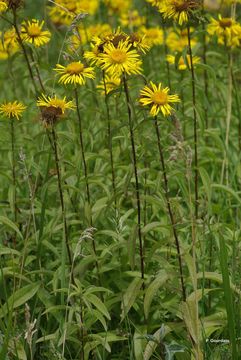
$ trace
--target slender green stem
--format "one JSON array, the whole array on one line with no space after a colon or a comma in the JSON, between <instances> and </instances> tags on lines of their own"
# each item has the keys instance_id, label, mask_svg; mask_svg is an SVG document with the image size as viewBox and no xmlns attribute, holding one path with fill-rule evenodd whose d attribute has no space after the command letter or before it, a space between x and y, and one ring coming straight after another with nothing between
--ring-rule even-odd
<instances>
[{"instance_id":1,"label":"slender green stem","mask_svg":"<svg viewBox=\"0 0 241 360\"><path fill-rule=\"evenodd\" d=\"M203 52L202 57L204 65L207 65L207 42L205 28L205 23L203 22L202 21L203 39ZM204 80L204 84L205 100L208 101L208 74L206 68L204 68L204 74L203 72ZM205 104L204 108L204 112L205 126L207 130L209 125L208 112L207 105ZM204 5L204 0L202 2L202 11L203 15L205 14Z\"/></svg>"},{"instance_id":2,"label":"slender green stem","mask_svg":"<svg viewBox=\"0 0 241 360\"><path fill-rule=\"evenodd\" d=\"M82 159L83 163L84 173L85 180L86 190L88 205L91 206L90 199L90 194L88 177L88 173L86 160L85 155L83 137L82 122L81 118L79 105L78 92L76 88L75 89L75 99L76 103L77 115L79 130L79 136L81 152ZM92 220L92 215L91 218ZM92 227L92 222L91 225Z\"/></svg>"},{"instance_id":3,"label":"slender green stem","mask_svg":"<svg viewBox=\"0 0 241 360\"><path fill-rule=\"evenodd\" d=\"M36 71L37 77L39 81L40 86L42 91L45 92L45 90L41 77L38 64L36 61L34 57L33 51L31 48L30 55L31 59L34 65Z\"/></svg>"},{"instance_id":4,"label":"slender green stem","mask_svg":"<svg viewBox=\"0 0 241 360\"><path fill-rule=\"evenodd\" d=\"M140 194L139 183L137 167L137 161L135 143L133 125L132 119L131 102L125 73L123 76L123 80L124 88L126 99L128 114L129 127L131 142L132 150L133 164L135 179L135 190L137 206L138 226L139 249L140 253L140 255L141 278L144 280L145 269L144 260L143 244L142 240L141 227L141 209ZM143 283L143 290L144 288L144 281Z\"/></svg>"},{"instance_id":5,"label":"slender green stem","mask_svg":"<svg viewBox=\"0 0 241 360\"><path fill-rule=\"evenodd\" d=\"M37 96L38 92L37 86L31 66L26 49L23 43L20 32L19 31L17 23L17 16L15 8L13 11L13 25L15 29L17 37L17 40L23 52L26 63L28 68L29 74L33 84L36 96Z\"/></svg>"},{"instance_id":6,"label":"slender green stem","mask_svg":"<svg viewBox=\"0 0 241 360\"><path fill-rule=\"evenodd\" d=\"M67 224L65 207L63 191L62 185L62 181L60 165L57 143L57 136L54 128L52 125L51 131L53 143L56 168L57 172L58 186L60 199L62 214L64 229L64 233L65 243L68 255L69 261L70 266L72 266L72 257L69 242L68 233L68 229Z\"/></svg>"},{"instance_id":7,"label":"slender green stem","mask_svg":"<svg viewBox=\"0 0 241 360\"><path fill-rule=\"evenodd\" d=\"M176 228L176 225L168 193L169 189L165 163L163 152L161 144L160 130L159 129L157 120L157 116L155 116L154 123L157 139L158 148L159 152L160 160L163 176L164 181L163 185L168 211L169 216L171 223L174 238L178 256L179 268L180 278L182 290L182 296L184 302L186 299L186 292L184 283L183 268L181 253L180 244Z\"/></svg>"},{"instance_id":8,"label":"slender green stem","mask_svg":"<svg viewBox=\"0 0 241 360\"><path fill-rule=\"evenodd\" d=\"M223 183L225 171L226 173L226 182L228 185L228 180L229 176L228 171L228 161L229 141L230 128L232 113L232 96L233 86L232 75L233 61L232 50L227 48L228 56L228 75L227 73L228 78L227 97L227 102L226 106L227 110L226 115L226 125L225 146L225 154L224 159L222 164L221 179L221 183Z\"/></svg>"},{"instance_id":9,"label":"slender green stem","mask_svg":"<svg viewBox=\"0 0 241 360\"><path fill-rule=\"evenodd\" d=\"M84 175L86 188L87 200L89 208L90 214L90 224L89 224L92 228L93 224L93 223L91 211L91 204L90 193L88 175L87 163L86 162L84 147L83 135L82 122L81 113L80 115L79 101L78 92L76 88L75 89L75 99L77 112L77 116L79 129L79 137L81 153L82 161L83 161ZM92 245L95 257L96 257L96 261L95 261L98 277L99 284L101 284L100 274L99 269L99 265L97 259L97 254L95 240L93 236L92 241Z\"/></svg>"},{"instance_id":10,"label":"slender green stem","mask_svg":"<svg viewBox=\"0 0 241 360\"><path fill-rule=\"evenodd\" d=\"M103 78L105 97L105 102L107 118L107 127L108 145L110 158L111 170L112 180L112 184L113 192L114 196L115 210L117 210L116 188L116 182L114 164L113 155L112 136L111 127L110 112L108 99L107 92L105 76L105 72L103 70Z\"/></svg>"},{"instance_id":11,"label":"slender green stem","mask_svg":"<svg viewBox=\"0 0 241 360\"><path fill-rule=\"evenodd\" d=\"M14 123L14 119L12 118L10 119L11 133L11 148L12 166L12 172L13 190L13 198L14 216L14 223L17 224L17 213L16 194L16 171L15 152L15 138ZM15 232L14 239L13 243L14 245L14 249L16 246L16 234Z\"/></svg>"},{"instance_id":12,"label":"slender green stem","mask_svg":"<svg viewBox=\"0 0 241 360\"><path fill-rule=\"evenodd\" d=\"M193 62L193 58L191 42L190 28L189 24L187 27L188 33L188 43L190 59L191 78L192 88L192 95L193 115L193 120L194 150L194 156L195 176L195 181L194 179L195 185L195 217L197 220L198 216L199 197L198 192L198 149L197 144L198 140L197 135L197 121L196 100L196 95L195 76Z\"/></svg>"}]
</instances>

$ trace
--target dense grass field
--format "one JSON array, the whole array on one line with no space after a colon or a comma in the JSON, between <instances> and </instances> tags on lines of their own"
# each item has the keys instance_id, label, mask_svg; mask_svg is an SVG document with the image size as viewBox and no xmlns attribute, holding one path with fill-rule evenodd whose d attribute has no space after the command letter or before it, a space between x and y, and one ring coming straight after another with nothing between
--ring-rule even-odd
<instances>
[{"instance_id":1,"label":"dense grass field","mask_svg":"<svg viewBox=\"0 0 241 360\"><path fill-rule=\"evenodd\" d=\"M0 5L0 227L0 360L47 360L51 359L82 360L150 360L201 360L240 359L241 349L241 266L241 91L241 6L240 1L146 0L34 0L1 0Z\"/></svg>"}]
</instances>

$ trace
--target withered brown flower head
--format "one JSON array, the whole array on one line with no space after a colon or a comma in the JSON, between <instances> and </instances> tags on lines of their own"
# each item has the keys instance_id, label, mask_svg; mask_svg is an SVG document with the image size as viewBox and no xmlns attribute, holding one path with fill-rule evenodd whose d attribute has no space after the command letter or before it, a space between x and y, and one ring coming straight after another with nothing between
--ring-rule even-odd
<instances>
[{"instance_id":1,"label":"withered brown flower head","mask_svg":"<svg viewBox=\"0 0 241 360\"><path fill-rule=\"evenodd\" d=\"M62 114L62 109L59 107L49 106L51 107L43 107L41 110L41 118L45 127L50 127L55 125L59 118Z\"/></svg>"},{"instance_id":2,"label":"withered brown flower head","mask_svg":"<svg viewBox=\"0 0 241 360\"><path fill-rule=\"evenodd\" d=\"M7 0L7 4L9 9L15 10L19 8L23 3L23 0Z\"/></svg>"}]
</instances>

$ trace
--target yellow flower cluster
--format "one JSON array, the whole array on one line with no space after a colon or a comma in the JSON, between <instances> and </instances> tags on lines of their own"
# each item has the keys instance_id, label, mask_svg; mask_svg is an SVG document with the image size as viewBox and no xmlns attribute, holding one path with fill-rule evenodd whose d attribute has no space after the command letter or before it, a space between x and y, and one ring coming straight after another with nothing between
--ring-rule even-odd
<instances>
[{"instance_id":1,"label":"yellow flower cluster","mask_svg":"<svg viewBox=\"0 0 241 360\"><path fill-rule=\"evenodd\" d=\"M224 45L231 47L237 47L241 45L241 25L232 18L223 18L219 13L218 19L211 18L211 20L207 28L208 33L213 36L215 35L217 38L219 44Z\"/></svg>"},{"instance_id":2,"label":"yellow flower cluster","mask_svg":"<svg viewBox=\"0 0 241 360\"><path fill-rule=\"evenodd\" d=\"M67 25L67 26L71 24L75 18L82 14L86 13L91 15L95 14L98 8L99 4L99 0L55 0L55 4L53 6L49 6L48 11L51 20L56 26Z\"/></svg>"},{"instance_id":3,"label":"yellow flower cluster","mask_svg":"<svg viewBox=\"0 0 241 360\"><path fill-rule=\"evenodd\" d=\"M2 32L0 32L0 60L4 60L10 57L16 53L19 49L19 45L17 41L16 33L14 28L10 28L10 29L5 31L4 33Z\"/></svg>"},{"instance_id":4,"label":"yellow flower cluster","mask_svg":"<svg viewBox=\"0 0 241 360\"><path fill-rule=\"evenodd\" d=\"M147 45L142 42L142 38L136 34L128 35L118 29L117 31L105 37L98 37L93 39L92 47L92 51L87 51L84 56L89 61L94 65L98 66L103 70L104 70L111 76L120 77L123 73L130 74L139 74L141 71L142 60L141 62L139 51L145 52L148 48Z\"/></svg>"},{"instance_id":5,"label":"yellow flower cluster","mask_svg":"<svg viewBox=\"0 0 241 360\"><path fill-rule=\"evenodd\" d=\"M23 43L28 43L33 45L37 47L47 44L50 40L52 34L47 30L42 29L44 25L44 21L39 22L41 21L33 19L30 21L24 21L21 25L20 32L20 36ZM0 60L4 60L10 57L16 53L20 49L18 35L13 27L4 32L0 32Z\"/></svg>"}]
</instances>

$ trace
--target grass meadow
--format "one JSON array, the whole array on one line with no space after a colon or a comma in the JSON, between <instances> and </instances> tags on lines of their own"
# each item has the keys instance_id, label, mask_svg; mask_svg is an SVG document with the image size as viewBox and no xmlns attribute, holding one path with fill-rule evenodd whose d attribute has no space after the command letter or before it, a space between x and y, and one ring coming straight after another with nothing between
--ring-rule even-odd
<instances>
[{"instance_id":1,"label":"grass meadow","mask_svg":"<svg viewBox=\"0 0 241 360\"><path fill-rule=\"evenodd\" d=\"M241 352L241 269L240 265L241 251L241 71L241 1L146 0L1 0L0 5L0 242L0 360L155 360L239 360Z\"/></svg>"}]
</instances>

